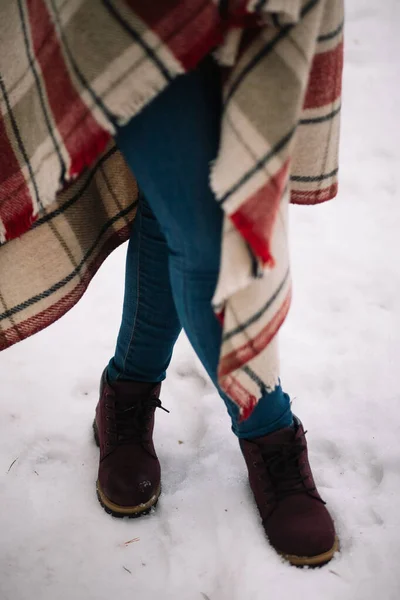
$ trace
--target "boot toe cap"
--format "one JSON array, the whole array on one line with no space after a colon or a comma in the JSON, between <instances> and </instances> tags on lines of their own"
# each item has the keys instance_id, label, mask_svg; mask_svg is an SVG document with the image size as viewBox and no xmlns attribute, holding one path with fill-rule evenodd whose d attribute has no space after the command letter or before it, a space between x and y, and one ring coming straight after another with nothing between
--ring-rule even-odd
<instances>
[{"instance_id":1,"label":"boot toe cap","mask_svg":"<svg viewBox=\"0 0 400 600\"><path fill-rule=\"evenodd\" d=\"M284 518L278 513L285 508L280 506L276 512L272 514L266 527L265 528L271 544L280 554L302 557L315 557L329 552L335 547L336 541L336 537L334 525L331 517L325 506L321 503L318 507L314 506L304 510L293 510L287 513Z\"/></svg>"},{"instance_id":2,"label":"boot toe cap","mask_svg":"<svg viewBox=\"0 0 400 600\"><path fill-rule=\"evenodd\" d=\"M103 464L99 472L98 484L102 493L109 502L117 506L128 508L142 507L151 503L155 496L159 496L160 484L160 470L158 461L152 458L150 466L146 461L146 468L142 469L132 468L132 465L123 466L115 462L108 468Z\"/></svg>"}]
</instances>

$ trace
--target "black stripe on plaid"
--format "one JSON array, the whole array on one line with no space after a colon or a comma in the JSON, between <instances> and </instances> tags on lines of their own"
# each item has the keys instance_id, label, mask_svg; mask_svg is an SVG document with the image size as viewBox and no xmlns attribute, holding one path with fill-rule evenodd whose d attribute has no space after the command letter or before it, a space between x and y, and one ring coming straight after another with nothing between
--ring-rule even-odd
<instances>
[{"instance_id":1,"label":"black stripe on plaid","mask_svg":"<svg viewBox=\"0 0 400 600\"><path fill-rule=\"evenodd\" d=\"M342 31L344 27L344 21L342 21L340 25L334 30L326 34L324 34L320 35L317 39L318 42L323 42L331 40L338 36Z\"/></svg>"},{"instance_id":2,"label":"black stripe on plaid","mask_svg":"<svg viewBox=\"0 0 400 600\"><path fill-rule=\"evenodd\" d=\"M269 160L275 155L281 151L289 142L293 136L296 129L296 127L293 127L268 153L258 160L254 167L251 169L235 184L218 200L219 204L221 205L228 200L230 196L234 193L256 173L260 168L264 167Z\"/></svg>"},{"instance_id":3,"label":"black stripe on plaid","mask_svg":"<svg viewBox=\"0 0 400 600\"><path fill-rule=\"evenodd\" d=\"M104 164L100 164L100 171L106 186L109 193L113 199L116 205L121 212L123 204L122 205L113 187L110 182L109 178L104 168ZM125 221L126 225L129 225L129 220L125 216Z\"/></svg>"},{"instance_id":4,"label":"black stripe on plaid","mask_svg":"<svg viewBox=\"0 0 400 600\"><path fill-rule=\"evenodd\" d=\"M288 34L287 39L291 44L297 51L299 55L303 58L305 64L307 65L308 63L308 59L303 49L297 41L292 35L292 30Z\"/></svg>"},{"instance_id":5,"label":"black stripe on plaid","mask_svg":"<svg viewBox=\"0 0 400 600\"><path fill-rule=\"evenodd\" d=\"M270 307L279 295L287 282L290 274L290 270L288 269L285 274L283 279L273 294L264 305L260 310L255 313L246 321L242 323L235 328L227 332L223 335L222 342L226 342L227 341L236 335L244 331L251 325L261 318Z\"/></svg>"},{"instance_id":6,"label":"black stripe on plaid","mask_svg":"<svg viewBox=\"0 0 400 600\"><path fill-rule=\"evenodd\" d=\"M73 267L77 268L77 263L70 249L61 235L57 229L55 222L52 219L49 223L49 227L60 246L65 253ZM82 281L82 277L80 271L76 274Z\"/></svg>"},{"instance_id":7,"label":"black stripe on plaid","mask_svg":"<svg viewBox=\"0 0 400 600\"><path fill-rule=\"evenodd\" d=\"M270 53L280 41L286 37L295 25L293 24L288 24L279 31L276 36L261 49L246 65L239 74L233 83L225 100L224 109L225 110L229 102L240 85L242 84L246 77L262 59ZM303 8L300 14L300 18L304 18L321 0L310 0Z\"/></svg>"},{"instance_id":8,"label":"black stripe on plaid","mask_svg":"<svg viewBox=\"0 0 400 600\"><path fill-rule=\"evenodd\" d=\"M13 330L16 332L20 342L24 339L19 326L15 321L12 315L9 319L10 322ZM3 310L7 311L8 307L2 294L0 290L0 302L3 308ZM0 327L0 341L2 341L2 338L7 336L3 336L1 326Z\"/></svg>"},{"instance_id":9,"label":"black stripe on plaid","mask_svg":"<svg viewBox=\"0 0 400 600\"><path fill-rule=\"evenodd\" d=\"M274 25L277 29L279 29L286 26L286 24L281 24L279 18L280 14L279 16L277 13L274 13L272 17L272 21Z\"/></svg>"},{"instance_id":10,"label":"black stripe on plaid","mask_svg":"<svg viewBox=\"0 0 400 600\"><path fill-rule=\"evenodd\" d=\"M36 67L36 62L32 56L24 12L22 5L21 0L18 0L18 7L22 29L26 53L34 78L39 99L40 104L44 117L45 123L53 143L60 164L61 172L60 180L63 181L65 176L66 168L59 145L54 134L54 133L47 110L43 91L38 73Z\"/></svg>"},{"instance_id":11,"label":"black stripe on plaid","mask_svg":"<svg viewBox=\"0 0 400 600\"><path fill-rule=\"evenodd\" d=\"M97 171L103 163L107 161L109 157L113 155L117 150L117 149L114 145L107 153L103 155L96 165L92 169L89 176L83 185L76 194L63 204L60 208L56 209L40 218L32 224L31 229L34 229L46 223L50 220L60 215L70 208L74 203L78 201L91 183Z\"/></svg>"},{"instance_id":12,"label":"black stripe on plaid","mask_svg":"<svg viewBox=\"0 0 400 600\"><path fill-rule=\"evenodd\" d=\"M113 5L110 0L103 0L103 4L114 18L125 30L142 48L145 53L148 57L158 69L167 82L172 82L172 77L167 68L158 57L153 50L135 30L125 21L117 10Z\"/></svg>"},{"instance_id":13,"label":"black stripe on plaid","mask_svg":"<svg viewBox=\"0 0 400 600\"><path fill-rule=\"evenodd\" d=\"M330 173L326 173L316 176L300 176L292 175L290 178L291 181L308 183L306 182L316 182L331 178L338 174L338 168L333 169Z\"/></svg>"},{"instance_id":14,"label":"black stripe on plaid","mask_svg":"<svg viewBox=\"0 0 400 600\"><path fill-rule=\"evenodd\" d=\"M33 172L28 155L26 151L12 110L7 93L5 85L2 78L0 73L0 86L4 100L10 119L13 130L21 153L25 161L32 183L34 190L35 195L38 206L42 207L42 203L39 194L38 188L36 182L34 178ZM26 183L21 185L18 189L22 189ZM17 190L13 190L13 194L15 194Z\"/></svg>"},{"instance_id":15,"label":"black stripe on plaid","mask_svg":"<svg viewBox=\"0 0 400 600\"><path fill-rule=\"evenodd\" d=\"M313 117L301 119L299 122L300 125L316 124L328 121L332 119L338 115L340 113L341 109L341 105L338 106L338 107L329 113L325 115L317 117Z\"/></svg>"},{"instance_id":16,"label":"black stripe on plaid","mask_svg":"<svg viewBox=\"0 0 400 600\"><path fill-rule=\"evenodd\" d=\"M219 11L221 18L221 19L225 20L228 18L229 14L229 0L219 0Z\"/></svg>"},{"instance_id":17,"label":"black stripe on plaid","mask_svg":"<svg viewBox=\"0 0 400 600\"><path fill-rule=\"evenodd\" d=\"M240 367L240 370L244 372L251 380L257 384L260 390L262 396L263 395L270 392L267 388L267 387L263 381L248 365L243 365L245 366Z\"/></svg>"},{"instance_id":18,"label":"black stripe on plaid","mask_svg":"<svg viewBox=\"0 0 400 600\"><path fill-rule=\"evenodd\" d=\"M98 245L101 239L107 231L115 222L124 217L136 207L138 203L138 200L136 200L119 213L106 222L101 229L95 241L85 254L79 264L64 278L40 294L34 296L22 303L13 307L0 315L0 321L10 317L20 312L55 293L71 281L77 276L80 276L80 272L85 263L86 263Z\"/></svg>"},{"instance_id":19,"label":"black stripe on plaid","mask_svg":"<svg viewBox=\"0 0 400 600\"><path fill-rule=\"evenodd\" d=\"M255 11L259 11L261 10L267 5L268 1L269 0L259 0L257 4L256 4L254 9Z\"/></svg>"},{"instance_id":20,"label":"black stripe on plaid","mask_svg":"<svg viewBox=\"0 0 400 600\"><path fill-rule=\"evenodd\" d=\"M63 47L73 70L76 76L84 88L86 88L97 107L101 110L108 121L115 127L117 127L113 116L104 104L99 96L95 92L86 79L79 68L73 56L63 29L61 25L58 11L54 0L49 0L52 8L54 19L58 29L60 37L63 43Z\"/></svg>"}]
</instances>

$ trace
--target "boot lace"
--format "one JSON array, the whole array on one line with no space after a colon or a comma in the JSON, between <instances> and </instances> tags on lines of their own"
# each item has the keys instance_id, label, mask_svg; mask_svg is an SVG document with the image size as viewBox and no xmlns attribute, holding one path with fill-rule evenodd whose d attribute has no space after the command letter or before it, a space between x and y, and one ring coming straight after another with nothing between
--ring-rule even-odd
<instances>
[{"instance_id":1,"label":"boot lace","mask_svg":"<svg viewBox=\"0 0 400 600\"><path fill-rule=\"evenodd\" d=\"M130 443L133 441L140 441L145 433L149 431L149 424L154 409L160 408L169 414L169 412L162 404L159 398L151 397L136 404L129 406L119 406L116 404L113 410L113 418L108 418L110 425L106 432L113 435L113 444L120 445Z\"/></svg>"},{"instance_id":2,"label":"boot lace","mask_svg":"<svg viewBox=\"0 0 400 600\"><path fill-rule=\"evenodd\" d=\"M316 487L310 483L306 483L308 476L303 474L299 461L307 446L301 442L307 432L304 432L299 440L297 440L292 444L277 446L275 450L271 453L271 448L266 452L262 452L263 466L267 471L270 485L263 490L267 494L272 494L276 501L280 501L289 496L301 493L306 493L311 494L316 491ZM255 466L261 466L261 463L255 463Z\"/></svg>"}]
</instances>

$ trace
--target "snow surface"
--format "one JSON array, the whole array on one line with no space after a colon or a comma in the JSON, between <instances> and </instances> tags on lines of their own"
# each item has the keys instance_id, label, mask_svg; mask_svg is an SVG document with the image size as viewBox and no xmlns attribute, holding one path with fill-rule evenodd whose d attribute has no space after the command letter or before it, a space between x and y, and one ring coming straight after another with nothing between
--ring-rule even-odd
<instances>
[{"instance_id":1,"label":"snow surface","mask_svg":"<svg viewBox=\"0 0 400 600\"><path fill-rule=\"evenodd\" d=\"M112 255L79 305L56 325L0 355L0 600L109 600L252 600L308 598L315 600L398 600L400 596L400 464L399 365L400 349L399 252L400 210L399 199L400 123L397 108L400 104L400 1L353 0L348 2L340 198L319 208L292 208L292 245L295 297L290 317L282 333L282 376L285 388L293 395L294 408L307 428L311 459L318 484L334 515L341 541L341 553L321 570L298 570L282 562L266 541L246 483L245 468L223 407L184 337L178 343L163 394L163 402L172 412L157 414L156 442L163 469L163 495L155 514L136 520L114 520L103 512L94 494L98 452L92 440L91 427L100 373L113 350L121 310L124 248Z\"/></svg>"}]
</instances>

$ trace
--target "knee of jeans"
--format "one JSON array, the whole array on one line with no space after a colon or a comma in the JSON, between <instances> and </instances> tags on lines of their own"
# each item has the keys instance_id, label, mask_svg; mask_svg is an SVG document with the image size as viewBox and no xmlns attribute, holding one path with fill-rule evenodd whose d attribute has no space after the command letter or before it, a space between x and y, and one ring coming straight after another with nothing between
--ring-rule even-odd
<instances>
[{"instance_id":1,"label":"knee of jeans","mask_svg":"<svg viewBox=\"0 0 400 600\"><path fill-rule=\"evenodd\" d=\"M198 232L188 231L179 236L170 235L168 244L171 257L183 265L186 271L205 275L219 273L221 249L221 236L210 231L208 234L204 232Z\"/></svg>"},{"instance_id":2,"label":"knee of jeans","mask_svg":"<svg viewBox=\"0 0 400 600\"><path fill-rule=\"evenodd\" d=\"M180 270L185 272L188 282L192 280L198 282L202 281L207 282L211 279L216 282L219 271L219 262L218 257L214 256L210 257L204 256L200 257L189 253L177 254L171 253L171 263Z\"/></svg>"}]
</instances>

